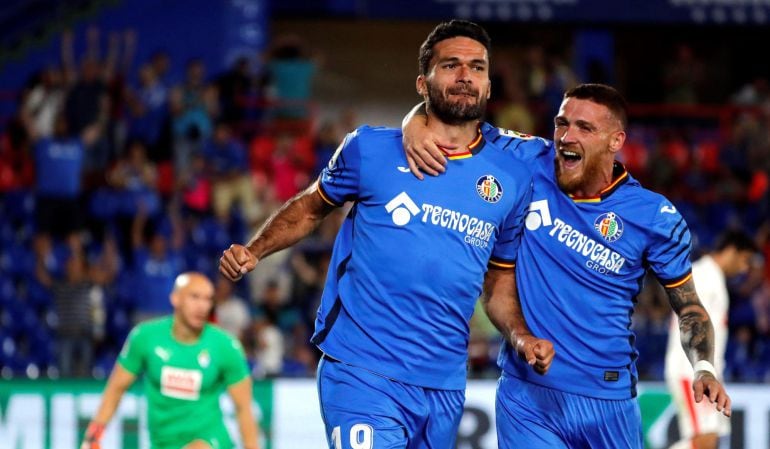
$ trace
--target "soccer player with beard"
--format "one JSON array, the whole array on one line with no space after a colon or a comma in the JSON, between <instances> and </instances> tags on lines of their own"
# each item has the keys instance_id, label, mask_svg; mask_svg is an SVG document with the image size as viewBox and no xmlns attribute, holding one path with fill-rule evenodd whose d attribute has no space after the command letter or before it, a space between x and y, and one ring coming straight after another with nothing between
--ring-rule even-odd
<instances>
[{"instance_id":1,"label":"soccer player with beard","mask_svg":"<svg viewBox=\"0 0 770 449\"><path fill-rule=\"evenodd\" d=\"M533 174L533 194L516 265L517 306L515 318L508 318L518 327L525 321L534 334L553 342L557 354L546 376L534 376L516 351L517 339L513 338L502 348L498 361L502 374L498 386L496 410L499 448L643 448L640 412L636 400L636 351L630 325L636 297L648 268L664 285L672 307L679 320L682 345L694 367L693 393L696 403L706 398L728 417L731 413L729 397L713 371L714 339L712 324L693 286L690 259L690 233L682 216L666 198L643 188L614 158L625 142L627 119L625 99L613 88L597 84L583 84L566 92L555 122L554 142L539 148L525 147L510 131L485 129L485 137L527 163ZM406 124L406 145L414 165L437 172L443 169L443 156L420 142L442 142L441 137L431 136L419 118ZM451 174L455 167L447 166L444 177ZM498 326L508 335L510 328Z\"/></svg>"},{"instance_id":2,"label":"soccer player with beard","mask_svg":"<svg viewBox=\"0 0 770 449\"><path fill-rule=\"evenodd\" d=\"M453 174L422 183L409 174L400 130L362 126L347 136L316 183L284 205L245 246L233 244L220 259L220 272L234 281L255 267L260 259L294 243L311 232L329 211L351 201L354 205L337 235L312 341L325 353L318 369L318 393L330 449L421 449L453 447L463 409L470 318L482 287L491 296L497 319L508 320L508 304L514 304L512 269L531 192L531 175L516 157L483 137L489 126L478 127L489 95L489 37L481 27L465 20L438 24L420 48L417 90L428 104L428 127L456 148L448 152ZM551 343L528 334L516 340L532 371L546 372L554 355ZM520 142L526 146L546 147L541 141Z\"/></svg>"}]
</instances>

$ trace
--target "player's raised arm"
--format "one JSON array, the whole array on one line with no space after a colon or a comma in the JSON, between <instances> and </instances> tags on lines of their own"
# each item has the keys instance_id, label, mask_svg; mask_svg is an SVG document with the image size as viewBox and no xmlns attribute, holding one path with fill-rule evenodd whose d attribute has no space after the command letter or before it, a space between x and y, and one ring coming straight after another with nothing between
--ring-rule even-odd
<instances>
[{"instance_id":1,"label":"player's raised arm","mask_svg":"<svg viewBox=\"0 0 770 449\"><path fill-rule=\"evenodd\" d=\"M403 144L411 172L419 179L423 179L423 171L433 176L437 176L445 171L446 159L440 147L453 150L455 146L445 142L427 127L428 118L425 103L423 102L415 106L404 118L402 122Z\"/></svg>"},{"instance_id":2,"label":"player's raised arm","mask_svg":"<svg viewBox=\"0 0 770 449\"><path fill-rule=\"evenodd\" d=\"M516 287L515 271L506 269L489 269L486 274L483 287L482 302L489 318L506 339L516 350L520 357L527 361L538 374L545 374L548 370L555 354L552 342L534 336L527 325L522 312Z\"/></svg>"},{"instance_id":3,"label":"player's raised arm","mask_svg":"<svg viewBox=\"0 0 770 449\"><path fill-rule=\"evenodd\" d=\"M294 197L273 214L246 245L233 244L225 251L220 259L219 272L232 281L239 280L243 275L254 269L260 259L282 249L289 247L311 233L323 219L334 207L332 203L323 197L316 182L305 190Z\"/></svg>"},{"instance_id":4,"label":"player's raised arm","mask_svg":"<svg viewBox=\"0 0 770 449\"><path fill-rule=\"evenodd\" d=\"M731 416L731 401L723 386L716 377L716 372L713 365L714 349L714 335L712 323L696 292L693 280L690 278L680 285L666 288L670 304L678 318L682 346L695 371L695 378L693 384L695 402L700 402L704 396L708 397L709 401L716 404L716 408L727 416Z\"/></svg>"},{"instance_id":5,"label":"player's raised arm","mask_svg":"<svg viewBox=\"0 0 770 449\"><path fill-rule=\"evenodd\" d=\"M118 406L123 395L136 379L136 376L124 368L118 363L116 363L105 388L99 408L88 427L82 444L80 449L100 449L100 439L105 428L114 414Z\"/></svg>"}]
</instances>

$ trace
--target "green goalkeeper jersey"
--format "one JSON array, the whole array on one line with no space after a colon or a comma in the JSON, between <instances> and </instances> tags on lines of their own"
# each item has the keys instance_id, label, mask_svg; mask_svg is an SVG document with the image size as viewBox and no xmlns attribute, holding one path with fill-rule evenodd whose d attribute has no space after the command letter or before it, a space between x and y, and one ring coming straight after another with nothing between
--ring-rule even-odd
<instances>
[{"instance_id":1,"label":"green goalkeeper jersey","mask_svg":"<svg viewBox=\"0 0 770 449\"><path fill-rule=\"evenodd\" d=\"M187 344L177 341L172 334L173 317L167 317L140 324L132 330L117 360L123 368L136 375L143 375L144 391L148 401L148 424L152 447L180 447L196 439L206 440L215 434L221 449L231 447L232 443L225 428L219 402L220 395L228 387L249 376L242 345L235 339L217 326L206 324L197 342Z\"/></svg>"}]
</instances>

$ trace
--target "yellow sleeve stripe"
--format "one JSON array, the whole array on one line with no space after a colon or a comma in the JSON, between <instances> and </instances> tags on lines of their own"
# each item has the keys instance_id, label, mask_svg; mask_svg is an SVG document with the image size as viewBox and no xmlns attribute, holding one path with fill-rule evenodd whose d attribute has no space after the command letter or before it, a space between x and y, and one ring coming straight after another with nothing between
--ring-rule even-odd
<instances>
[{"instance_id":1,"label":"yellow sleeve stripe","mask_svg":"<svg viewBox=\"0 0 770 449\"><path fill-rule=\"evenodd\" d=\"M679 281L669 284L664 285L665 288L675 288L680 286L684 284L692 278L692 273L689 273L686 277Z\"/></svg>"},{"instance_id":2,"label":"yellow sleeve stripe","mask_svg":"<svg viewBox=\"0 0 770 449\"><path fill-rule=\"evenodd\" d=\"M503 268L510 269L515 268L515 263L507 262L500 262L491 260L490 259L489 264L494 266L498 268Z\"/></svg>"},{"instance_id":3,"label":"yellow sleeve stripe","mask_svg":"<svg viewBox=\"0 0 770 449\"><path fill-rule=\"evenodd\" d=\"M330 199L327 195L323 190L319 182L317 190L319 194L324 201L330 205L334 207L339 207L339 205Z\"/></svg>"}]
</instances>

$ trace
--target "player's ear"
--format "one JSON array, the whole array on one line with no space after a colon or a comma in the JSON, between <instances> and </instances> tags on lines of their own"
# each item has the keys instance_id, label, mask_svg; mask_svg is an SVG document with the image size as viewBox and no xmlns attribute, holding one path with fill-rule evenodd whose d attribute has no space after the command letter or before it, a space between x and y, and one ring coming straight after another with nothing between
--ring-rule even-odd
<instances>
[{"instance_id":1,"label":"player's ear","mask_svg":"<svg viewBox=\"0 0 770 449\"><path fill-rule=\"evenodd\" d=\"M610 142L609 149L614 153L620 151L624 144L626 137L625 131L615 131L610 138Z\"/></svg>"},{"instance_id":2,"label":"player's ear","mask_svg":"<svg viewBox=\"0 0 770 449\"><path fill-rule=\"evenodd\" d=\"M417 76L416 83L416 90L419 95L425 97L427 94L427 88L425 80L425 75L422 75L422 74Z\"/></svg>"},{"instance_id":3,"label":"player's ear","mask_svg":"<svg viewBox=\"0 0 770 449\"><path fill-rule=\"evenodd\" d=\"M174 291L170 294L170 302L174 308L178 308L180 300L178 292Z\"/></svg>"}]
</instances>

